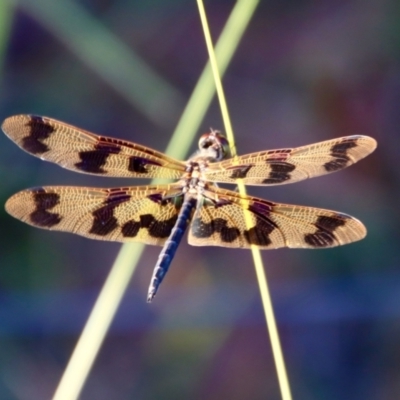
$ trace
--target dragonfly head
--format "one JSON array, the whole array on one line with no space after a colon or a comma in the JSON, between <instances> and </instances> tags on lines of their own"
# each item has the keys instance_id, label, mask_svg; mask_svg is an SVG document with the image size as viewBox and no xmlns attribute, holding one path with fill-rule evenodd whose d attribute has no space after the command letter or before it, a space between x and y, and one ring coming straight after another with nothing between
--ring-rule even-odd
<instances>
[{"instance_id":1,"label":"dragonfly head","mask_svg":"<svg viewBox=\"0 0 400 400\"><path fill-rule=\"evenodd\" d=\"M231 158L231 155L229 143L225 137L219 131L211 129L210 133L203 134L200 138L198 143L201 154L202 153L215 161L220 161L227 158Z\"/></svg>"}]
</instances>

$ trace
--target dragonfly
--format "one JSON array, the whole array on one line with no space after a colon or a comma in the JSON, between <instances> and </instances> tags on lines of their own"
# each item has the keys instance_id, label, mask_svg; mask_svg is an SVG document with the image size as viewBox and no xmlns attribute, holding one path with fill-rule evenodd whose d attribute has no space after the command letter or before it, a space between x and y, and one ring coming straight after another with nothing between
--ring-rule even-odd
<instances>
[{"instance_id":1,"label":"dragonfly","mask_svg":"<svg viewBox=\"0 0 400 400\"><path fill-rule=\"evenodd\" d=\"M303 206L277 203L219 187L218 183L237 184L239 180L248 185L282 185L338 171L351 165L368 155L376 148L377 143L372 137L357 135L338 138L300 147L264 151L232 157L229 142L219 131L212 130L200 137L198 151L186 161L179 161L149 147L115 138L97 135L51 118L33 115L15 115L4 120L2 128L6 135L25 151L32 155L77 172L102 176L132 178L162 178L175 179L176 183L112 188L102 188L67 186L46 186L22 190L8 199L5 206L7 212L17 219L39 228L69 232L93 239L122 242L134 241L163 247L154 268L146 301L151 302L169 268L178 246L188 226L188 243L195 246L220 246L230 248L248 248L255 246L262 250L286 247L293 248L328 248L358 241L366 236L366 228L359 220L342 212Z\"/></svg>"}]
</instances>

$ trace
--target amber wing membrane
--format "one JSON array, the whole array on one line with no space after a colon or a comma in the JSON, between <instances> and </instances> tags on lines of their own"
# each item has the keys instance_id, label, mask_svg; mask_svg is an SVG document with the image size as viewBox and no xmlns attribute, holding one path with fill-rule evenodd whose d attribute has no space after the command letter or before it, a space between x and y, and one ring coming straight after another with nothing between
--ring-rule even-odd
<instances>
[{"instance_id":1,"label":"amber wing membrane","mask_svg":"<svg viewBox=\"0 0 400 400\"><path fill-rule=\"evenodd\" d=\"M7 118L3 123L2 128L6 135L25 151L42 159L56 163L65 168L79 172L106 176L121 177L162 178L176 179L181 177L185 169L185 164L167 156L160 152L137 144L109 137L95 135L84 130L50 118L31 115L18 115Z\"/></svg>"},{"instance_id":2,"label":"amber wing membrane","mask_svg":"<svg viewBox=\"0 0 400 400\"><path fill-rule=\"evenodd\" d=\"M123 242L134 241L155 245L163 245L169 236L177 218L181 203L180 198L181 188L173 185L161 185L159 186L142 186L122 188L103 189L83 187L69 187L65 186L43 187L25 190L18 193L9 198L5 206L7 211L14 217L39 228L69 232L94 239Z\"/></svg>"},{"instance_id":3,"label":"amber wing membrane","mask_svg":"<svg viewBox=\"0 0 400 400\"><path fill-rule=\"evenodd\" d=\"M275 203L255 197L241 195L231 191L210 187L205 193L205 200L203 206L197 209L193 217L189 238L189 243L196 246L217 246L237 248L249 248L252 244L262 249L274 249L283 247L296 248L324 248L337 246L357 241L365 237L366 229L360 221L348 215L334 211L302 206ZM248 215L248 222L245 215L246 210Z\"/></svg>"},{"instance_id":4,"label":"amber wing membrane","mask_svg":"<svg viewBox=\"0 0 400 400\"><path fill-rule=\"evenodd\" d=\"M230 183L236 183L238 179L243 179L245 184L254 185L275 185L291 183L337 171L349 166L370 154L377 146L376 141L371 137L356 135L321 142L301 147L264 151L245 155L215 163L210 165L205 174L208 181Z\"/></svg>"}]
</instances>

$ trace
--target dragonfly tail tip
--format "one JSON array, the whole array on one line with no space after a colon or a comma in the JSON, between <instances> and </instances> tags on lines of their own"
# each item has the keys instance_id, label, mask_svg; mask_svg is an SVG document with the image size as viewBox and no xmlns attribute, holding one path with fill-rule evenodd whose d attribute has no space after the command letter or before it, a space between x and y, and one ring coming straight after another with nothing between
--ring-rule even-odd
<instances>
[{"instance_id":1,"label":"dragonfly tail tip","mask_svg":"<svg viewBox=\"0 0 400 400\"><path fill-rule=\"evenodd\" d=\"M155 293L153 292L149 292L147 298L147 303L151 303L155 295Z\"/></svg>"}]
</instances>

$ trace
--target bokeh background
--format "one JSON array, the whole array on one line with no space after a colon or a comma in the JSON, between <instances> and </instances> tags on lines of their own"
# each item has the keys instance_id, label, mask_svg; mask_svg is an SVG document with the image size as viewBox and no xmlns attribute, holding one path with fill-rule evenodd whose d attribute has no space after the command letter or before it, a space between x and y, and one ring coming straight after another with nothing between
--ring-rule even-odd
<instances>
[{"instance_id":1,"label":"bokeh background","mask_svg":"<svg viewBox=\"0 0 400 400\"><path fill-rule=\"evenodd\" d=\"M400 293L399 198L400 62L400 3L395 0L332 0L314 1L262 0L225 75L224 83L239 153L301 145L351 134L366 134L378 139L379 147L372 156L345 171L301 183L273 188L251 188L249 193L272 200L334 209L354 215L365 223L369 232L366 240L341 248L311 251L282 249L263 253L293 395L297 399L349 399L378 400L400 398ZM0 120L17 113L34 113L53 117L97 133L131 140L163 151L208 57L195 1L77 0L23 0L16 2L3 0L0 5L1 65ZM147 287L160 248L147 247L82 393L81 399L280 399L279 389L251 256L248 251L190 247L184 240L153 304L145 303ZM94 241L64 233L41 231L14 220L0 208L0 399L51 399L95 300L121 245ZM68 171L25 154L3 135L0 139L0 203L22 188L48 184L104 186L134 185L146 182L90 177ZM215 0L206 4L213 37L217 38L233 6L232 0ZM212 127L224 130L217 101L213 102L198 134Z\"/></svg>"}]
</instances>

